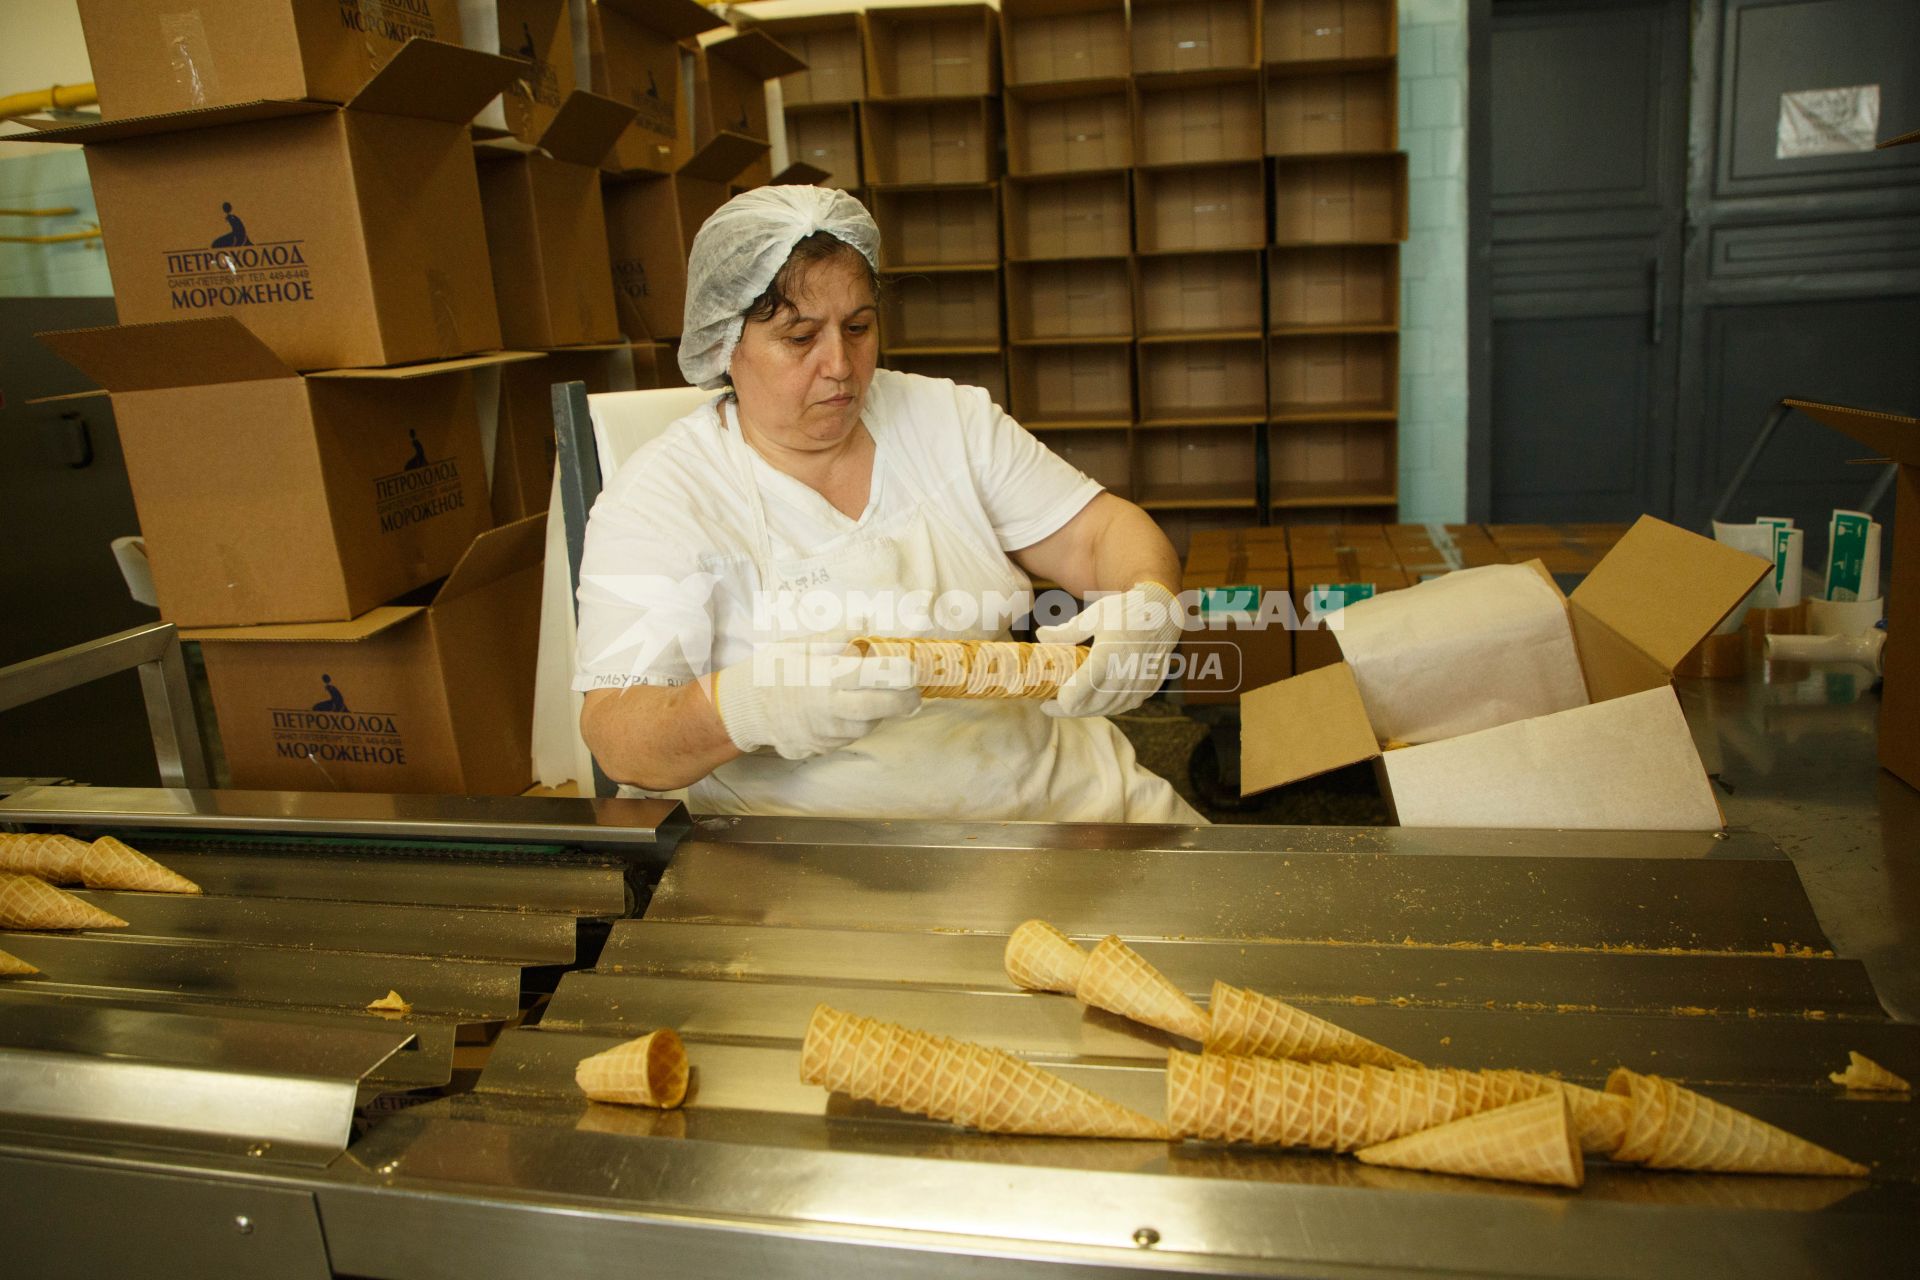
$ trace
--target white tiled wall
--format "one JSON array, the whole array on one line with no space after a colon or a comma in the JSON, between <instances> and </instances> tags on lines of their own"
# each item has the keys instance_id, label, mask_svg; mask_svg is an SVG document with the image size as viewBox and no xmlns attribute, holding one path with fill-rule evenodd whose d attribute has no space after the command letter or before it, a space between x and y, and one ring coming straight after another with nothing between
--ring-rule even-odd
<instances>
[{"instance_id":1,"label":"white tiled wall","mask_svg":"<svg viewBox=\"0 0 1920 1280\"><path fill-rule=\"evenodd\" d=\"M82 150L63 146L36 151L26 145L11 145L10 157L0 162L0 208L12 210L48 210L70 208L75 212L42 217L0 216L0 234L14 236L65 234L98 227ZM112 289L100 239L47 244L0 243L0 297L111 296Z\"/></svg>"},{"instance_id":2,"label":"white tiled wall","mask_svg":"<svg viewBox=\"0 0 1920 1280\"><path fill-rule=\"evenodd\" d=\"M1410 236L1402 255L1402 372L1400 438L1400 520L1418 522L1464 520L1466 507L1466 243L1467 237L1465 184L1466 0L1399 0L1400 141L1408 155L1410 184Z\"/></svg>"}]
</instances>

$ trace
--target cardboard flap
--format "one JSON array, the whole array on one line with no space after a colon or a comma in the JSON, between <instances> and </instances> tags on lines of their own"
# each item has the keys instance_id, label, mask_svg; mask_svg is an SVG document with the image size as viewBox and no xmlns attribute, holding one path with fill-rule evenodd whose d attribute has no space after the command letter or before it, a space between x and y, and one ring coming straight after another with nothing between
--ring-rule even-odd
<instances>
[{"instance_id":1,"label":"cardboard flap","mask_svg":"<svg viewBox=\"0 0 1920 1280\"><path fill-rule=\"evenodd\" d=\"M1242 730L1241 791L1244 796L1377 757L1380 750L1350 667L1337 663L1243 693L1241 701Z\"/></svg>"},{"instance_id":2,"label":"cardboard flap","mask_svg":"<svg viewBox=\"0 0 1920 1280\"><path fill-rule=\"evenodd\" d=\"M514 81L524 68L520 61L432 40L412 39L345 105L352 110L466 124Z\"/></svg>"},{"instance_id":3,"label":"cardboard flap","mask_svg":"<svg viewBox=\"0 0 1920 1280\"><path fill-rule=\"evenodd\" d=\"M557 160L595 167L607 156L637 113L637 108L577 88L569 95L540 139L540 147Z\"/></svg>"},{"instance_id":4,"label":"cardboard flap","mask_svg":"<svg viewBox=\"0 0 1920 1280\"><path fill-rule=\"evenodd\" d=\"M309 372L305 377L318 380L377 380L400 381L539 359L546 353L539 351L501 351L443 360L395 366L342 368Z\"/></svg>"},{"instance_id":5,"label":"cardboard flap","mask_svg":"<svg viewBox=\"0 0 1920 1280\"><path fill-rule=\"evenodd\" d=\"M1920 465L1920 421L1912 417L1787 398L1783 403L1877 451L1884 457L1908 465Z\"/></svg>"},{"instance_id":6,"label":"cardboard flap","mask_svg":"<svg viewBox=\"0 0 1920 1280\"><path fill-rule=\"evenodd\" d=\"M541 563L545 554L545 512L486 531L478 536L462 556L433 598L435 606L450 601L525 568Z\"/></svg>"},{"instance_id":7,"label":"cardboard flap","mask_svg":"<svg viewBox=\"0 0 1920 1280\"><path fill-rule=\"evenodd\" d=\"M648 28L676 40L691 39L704 32L728 25L724 20L695 0L596 0L598 7L618 12Z\"/></svg>"},{"instance_id":8,"label":"cardboard flap","mask_svg":"<svg viewBox=\"0 0 1920 1280\"><path fill-rule=\"evenodd\" d=\"M802 161L791 164L774 177L769 185L797 185L810 186L817 185L831 176L831 172Z\"/></svg>"},{"instance_id":9,"label":"cardboard flap","mask_svg":"<svg viewBox=\"0 0 1920 1280\"><path fill-rule=\"evenodd\" d=\"M1569 606L1602 621L1614 633L1633 644L1668 672L1726 616L1773 566L1768 562L1644 514L1573 592Z\"/></svg>"},{"instance_id":10,"label":"cardboard flap","mask_svg":"<svg viewBox=\"0 0 1920 1280\"><path fill-rule=\"evenodd\" d=\"M727 61L763 81L806 70L808 64L762 30L751 29L704 44L704 52L709 56Z\"/></svg>"},{"instance_id":11,"label":"cardboard flap","mask_svg":"<svg viewBox=\"0 0 1920 1280\"><path fill-rule=\"evenodd\" d=\"M40 142L90 145L187 130L335 111L335 105L302 101L258 100L252 102L171 112L102 122L44 128L34 122L34 132L6 135L4 142Z\"/></svg>"},{"instance_id":12,"label":"cardboard flap","mask_svg":"<svg viewBox=\"0 0 1920 1280\"><path fill-rule=\"evenodd\" d=\"M298 376L257 337L232 315L200 319L48 332L36 335L42 343L111 392L127 392L195 385L228 383Z\"/></svg>"},{"instance_id":13,"label":"cardboard flap","mask_svg":"<svg viewBox=\"0 0 1920 1280\"><path fill-rule=\"evenodd\" d=\"M724 131L719 133L681 168L680 173L692 178L714 182L725 182L736 176L756 161L770 149L769 144L738 133Z\"/></svg>"},{"instance_id":14,"label":"cardboard flap","mask_svg":"<svg viewBox=\"0 0 1920 1280\"><path fill-rule=\"evenodd\" d=\"M180 633L181 639L208 642L312 643L349 643L363 640L392 628L425 611L423 606L389 606L379 607L348 621L321 623L305 623L183 629Z\"/></svg>"}]
</instances>

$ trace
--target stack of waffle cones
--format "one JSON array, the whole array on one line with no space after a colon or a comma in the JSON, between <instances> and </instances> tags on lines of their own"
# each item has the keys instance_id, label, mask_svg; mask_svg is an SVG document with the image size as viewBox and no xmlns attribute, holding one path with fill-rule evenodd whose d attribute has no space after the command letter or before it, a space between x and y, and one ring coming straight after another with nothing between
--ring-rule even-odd
<instances>
[{"instance_id":1,"label":"stack of waffle cones","mask_svg":"<svg viewBox=\"0 0 1920 1280\"><path fill-rule=\"evenodd\" d=\"M924 698L1019 699L1044 700L1056 696L1059 687L1074 675L1090 651L1079 645L919 638L858 637L850 643L851 652L862 657L905 658L912 663L914 681Z\"/></svg>"},{"instance_id":2,"label":"stack of waffle cones","mask_svg":"<svg viewBox=\"0 0 1920 1280\"><path fill-rule=\"evenodd\" d=\"M1584 1160L1566 1095L1550 1092L1358 1150L1355 1158L1368 1164L1576 1188L1584 1183Z\"/></svg>"},{"instance_id":3,"label":"stack of waffle cones","mask_svg":"<svg viewBox=\"0 0 1920 1280\"><path fill-rule=\"evenodd\" d=\"M82 884L93 889L199 894L200 887L110 835L88 843L65 835L23 834L0 836L0 871L35 876L51 884Z\"/></svg>"},{"instance_id":4,"label":"stack of waffle cones","mask_svg":"<svg viewBox=\"0 0 1920 1280\"><path fill-rule=\"evenodd\" d=\"M576 1067L576 1083L587 1096L594 1101L668 1109L679 1107L685 1097L691 1073L685 1048L674 1029L663 1028L583 1059Z\"/></svg>"},{"instance_id":5,"label":"stack of waffle cones","mask_svg":"<svg viewBox=\"0 0 1920 1280\"><path fill-rule=\"evenodd\" d=\"M1215 981L1210 998L1211 1027L1205 1042L1207 1052L1300 1060L1388 1066L1419 1066L1413 1059L1271 997Z\"/></svg>"},{"instance_id":6,"label":"stack of waffle cones","mask_svg":"<svg viewBox=\"0 0 1920 1280\"><path fill-rule=\"evenodd\" d=\"M0 873L0 928L31 930L71 930L127 927L127 922L34 876Z\"/></svg>"},{"instance_id":7,"label":"stack of waffle cones","mask_svg":"<svg viewBox=\"0 0 1920 1280\"><path fill-rule=\"evenodd\" d=\"M1092 1093L1006 1052L843 1012L822 1004L814 1010L801 1050L801 1081L883 1106L992 1133L1114 1138L1165 1138L1166 1130L1158 1122Z\"/></svg>"},{"instance_id":8,"label":"stack of waffle cones","mask_svg":"<svg viewBox=\"0 0 1920 1280\"><path fill-rule=\"evenodd\" d=\"M1612 1155L1615 1160L1658 1168L1744 1173L1803 1174L1821 1176L1867 1176L1865 1167L1739 1111L1656 1076L1644 1075L1619 1067L1608 1077L1607 1092L1627 1099L1630 1109L1623 1139Z\"/></svg>"}]
</instances>

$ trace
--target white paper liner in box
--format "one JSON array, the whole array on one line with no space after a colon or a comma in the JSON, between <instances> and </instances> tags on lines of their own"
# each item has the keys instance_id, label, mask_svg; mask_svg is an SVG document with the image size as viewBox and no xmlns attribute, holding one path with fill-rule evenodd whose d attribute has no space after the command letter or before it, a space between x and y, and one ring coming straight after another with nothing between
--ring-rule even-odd
<instances>
[{"instance_id":1,"label":"white paper liner in box","mask_svg":"<svg viewBox=\"0 0 1920 1280\"><path fill-rule=\"evenodd\" d=\"M1524 565L1495 565L1453 572L1406 589L1384 593L1330 614L1327 621L1353 674L1376 736L1384 742L1427 743L1587 704L1588 696L1563 597L1537 571Z\"/></svg>"},{"instance_id":2,"label":"white paper liner in box","mask_svg":"<svg viewBox=\"0 0 1920 1280\"><path fill-rule=\"evenodd\" d=\"M1386 752L1382 758L1397 818L1402 826L1632 830L1718 830L1724 821L1672 687L1662 687L1427 745Z\"/></svg>"}]
</instances>

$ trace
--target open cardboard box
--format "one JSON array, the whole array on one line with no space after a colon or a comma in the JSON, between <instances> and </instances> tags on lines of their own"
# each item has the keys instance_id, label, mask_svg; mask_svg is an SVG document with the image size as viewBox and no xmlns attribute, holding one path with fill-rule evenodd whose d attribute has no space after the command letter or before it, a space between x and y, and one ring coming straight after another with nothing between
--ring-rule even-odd
<instances>
[{"instance_id":1,"label":"open cardboard box","mask_svg":"<svg viewBox=\"0 0 1920 1280\"><path fill-rule=\"evenodd\" d=\"M460 0L461 37L469 48L514 59L518 72L502 94L479 113L473 124L482 136L510 135L530 144L538 142L575 89L587 87L577 80L573 18L569 0Z\"/></svg>"},{"instance_id":2,"label":"open cardboard box","mask_svg":"<svg viewBox=\"0 0 1920 1280\"><path fill-rule=\"evenodd\" d=\"M477 153L480 189L503 342L514 347L548 348L615 341L619 338L599 166L633 118L633 109L610 99L575 90L539 139L539 152L482 147Z\"/></svg>"},{"instance_id":3,"label":"open cardboard box","mask_svg":"<svg viewBox=\"0 0 1920 1280\"><path fill-rule=\"evenodd\" d=\"M1338 153L1391 152L1397 144L1398 74L1390 65L1370 70L1340 70L1308 75L1288 74L1269 75L1266 88L1266 147L1268 155L1287 156Z\"/></svg>"},{"instance_id":4,"label":"open cardboard box","mask_svg":"<svg viewBox=\"0 0 1920 1280\"><path fill-rule=\"evenodd\" d=\"M1126 78L1130 64L1126 6L1123 0L1000 0L1005 83L1009 86L1067 82L1093 79Z\"/></svg>"},{"instance_id":5,"label":"open cardboard box","mask_svg":"<svg viewBox=\"0 0 1920 1280\"><path fill-rule=\"evenodd\" d=\"M916 350L934 353L972 349L998 349L1002 346L1000 281L997 269L910 274L889 280L881 300L883 349L889 353Z\"/></svg>"},{"instance_id":6,"label":"open cardboard box","mask_svg":"<svg viewBox=\"0 0 1920 1280\"><path fill-rule=\"evenodd\" d=\"M1114 256L1125 258L1132 250L1132 225L1127 173L1036 179L1010 179L1004 184L1005 248L1008 262Z\"/></svg>"},{"instance_id":7,"label":"open cardboard box","mask_svg":"<svg viewBox=\"0 0 1920 1280\"><path fill-rule=\"evenodd\" d=\"M1348 63L1362 60L1387 61L1397 54L1397 0L1266 0L1262 34L1267 65Z\"/></svg>"},{"instance_id":8,"label":"open cardboard box","mask_svg":"<svg viewBox=\"0 0 1920 1280\"><path fill-rule=\"evenodd\" d=\"M1126 80L1081 82L1010 89L1005 96L1008 173L1023 177L1123 170L1135 163Z\"/></svg>"},{"instance_id":9,"label":"open cardboard box","mask_svg":"<svg viewBox=\"0 0 1920 1280\"><path fill-rule=\"evenodd\" d=\"M109 327L42 334L40 340L109 391L162 617L183 626L346 620L446 573L476 535L492 525L483 437L471 371L528 356L506 353L416 366L298 374L230 316L155 325Z\"/></svg>"},{"instance_id":10,"label":"open cardboard box","mask_svg":"<svg viewBox=\"0 0 1920 1280\"><path fill-rule=\"evenodd\" d=\"M412 0L404 4L317 4L307 0L79 0L78 8L102 115L107 120L272 99L344 103L354 97L412 38L461 43L460 0Z\"/></svg>"},{"instance_id":11,"label":"open cardboard box","mask_svg":"<svg viewBox=\"0 0 1920 1280\"><path fill-rule=\"evenodd\" d=\"M1128 338L1132 336L1131 282L1126 258L1103 258L1011 264L1008 269L1007 316L1011 341L1051 341L1069 339Z\"/></svg>"},{"instance_id":12,"label":"open cardboard box","mask_svg":"<svg viewBox=\"0 0 1920 1280\"><path fill-rule=\"evenodd\" d=\"M804 69L783 75L780 82L784 107L855 104L866 96L864 44L861 15L854 11L757 20L749 9L742 11L742 20L769 34L805 64Z\"/></svg>"},{"instance_id":13,"label":"open cardboard box","mask_svg":"<svg viewBox=\"0 0 1920 1280\"><path fill-rule=\"evenodd\" d=\"M1262 165L1258 163L1143 170L1136 174L1135 211L1138 252L1211 251L1262 247L1266 240L1266 212Z\"/></svg>"},{"instance_id":14,"label":"open cardboard box","mask_svg":"<svg viewBox=\"0 0 1920 1280\"><path fill-rule=\"evenodd\" d=\"M607 167L618 172L641 170L672 174L693 156L693 117L694 51L683 43L727 24L696 0L573 0L576 70L585 63L587 84L594 93L634 106L637 115L618 141Z\"/></svg>"},{"instance_id":15,"label":"open cardboard box","mask_svg":"<svg viewBox=\"0 0 1920 1280\"><path fill-rule=\"evenodd\" d=\"M555 384L582 381L590 395L655 386L655 350L650 342L637 350L633 344L619 342L558 349L540 353L540 358L501 365L496 384L482 374L477 380L482 400L481 424L495 423L490 486L494 522L503 524L548 510L556 452L555 420L552 393ZM488 395L497 396L497 413L485 412Z\"/></svg>"},{"instance_id":16,"label":"open cardboard box","mask_svg":"<svg viewBox=\"0 0 1920 1280\"><path fill-rule=\"evenodd\" d=\"M1139 414L1142 426L1209 426L1235 423L1256 424L1265 420L1267 403L1263 342L1257 338L1243 339L1203 340L1139 344L1138 351ZM1250 440L1237 462L1251 497L1253 486L1253 451Z\"/></svg>"},{"instance_id":17,"label":"open cardboard box","mask_svg":"<svg viewBox=\"0 0 1920 1280\"><path fill-rule=\"evenodd\" d=\"M1135 323L1142 338L1210 335L1243 337L1260 335L1262 327L1261 286L1258 251L1234 251L1221 253L1182 254L1136 258Z\"/></svg>"},{"instance_id":18,"label":"open cardboard box","mask_svg":"<svg viewBox=\"0 0 1920 1280\"><path fill-rule=\"evenodd\" d=\"M1385 789L1401 825L1600 829L1716 829L1724 823L1670 683L1673 669L1770 568L1767 563L1650 517L1643 517L1563 605L1587 703L1389 750L1382 749L1380 690L1399 696L1408 682L1445 687L1470 644L1456 651L1454 664L1436 662L1415 643L1395 647L1375 635L1367 681L1377 692L1370 708L1354 668L1345 661L1252 691L1243 698L1242 791L1248 795L1362 761L1378 761ZM1360 609L1396 608L1400 617L1436 623L1433 592L1454 592L1462 575L1450 575L1348 608L1344 624ZM1482 701L1447 712L1459 723L1493 718ZM1546 588L1559 595L1544 569L1534 566ZM1555 630L1551 645L1567 643ZM1343 632L1343 653L1354 641Z\"/></svg>"},{"instance_id":19,"label":"open cardboard box","mask_svg":"<svg viewBox=\"0 0 1920 1280\"><path fill-rule=\"evenodd\" d=\"M867 96L874 100L988 96L999 93L998 23L994 9L986 4L951 4L869 9L866 14Z\"/></svg>"},{"instance_id":20,"label":"open cardboard box","mask_svg":"<svg viewBox=\"0 0 1920 1280\"><path fill-rule=\"evenodd\" d=\"M858 188L862 182L861 159L857 125L858 107L853 104L828 104L820 106L797 107L789 105L784 112L787 154L793 161L810 165L825 176L823 184L845 190Z\"/></svg>"},{"instance_id":21,"label":"open cardboard box","mask_svg":"<svg viewBox=\"0 0 1920 1280\"><path fill-rule=\"evenodd\" d=\"M1790 400L1788 404L1898 464L1892 558L1892 580L1887 593L1885 671L1879 731L1879 759L1883 767L1912 786L1920 789L1920 419L1824 403ZM1911 142L1912 135L1895 141Z\"/></svg>"},{"instance_id":22,"label":"open cardboard box","mask_svg":"<svg viewBox=\"0 0 1920 1280\"><path fill-rule=\"evenodd\" d=\"M1134 0L1130 5L1132 71L1135 76L1232 68L1256 68L1260 62L1260 0Z\"/></svg>"},{"instance_id":23,"label":"open cardboard box","mask_svg":"<svg viewBox=\"0 0 1920 1280\"><path fill-rule=\"evenodd\" d=\"M998 98L980 98L903 102L868 100L861 105L862 172L868 185L985 184L998 176L999 141Z\"/></svg>"},{"instance_id":24,"label":"open cardboard box","mask_svg":"<svg viewBox=\"0 0 1920 1280\"><path fill-rule=\"evenodd\" d=\"M736 134L772 146L772 129L767 83L805 67L804 63L759 27L742 31L717 30L702 34L698 43L694 145L702 148L722 134ZM741 182L748 187L768 184L772 178L770 157L764 154L744 171Z\"/></svg>"},{"instance_id":25,"label":"open cardboard box","mask_svg":"<svg viewBox=\"0 0 1920 1280\"><path fill-rule=\"evenodd\" d=\"M928 377L948 379L961 386L977 386L986 390L995 404L1004 407L1010 404L1005 359L1000 351L968 353L897 353L886 355L881 363L887 368Z\"/></svg>"},{"instance_id":26,"label":"open cardboard box","mask_svg":"<svg viewBox=\"0 0 1920 1280\"><path fill-rule=\"evenodd\" d=\"M895 271L932 267L995 267L1000 260L997 189L989 184L970 187L927 189L880 189L873 193L871 209L881 233L881 269Z\"/></svg>"},{"instance_id":27,"label":"open cardboard box","mask_svg":"<svg viewBox=\"0 0 1920 1280\"><path fill-rule=\"evenodd\" d=\"M268 100L13 135L13 140L84 143L120 322L139 324L221 315L235 316L284 362L297 370L399 364L492 350L501 344L468 120L517 73L518 62L432 41L411 41L342 108L304 101Z\"/></svg>"},{"instance_id":28,"label":"open cardboard box","mask_svg":"<svg viewBox=\"0 0 1920 1280\"><path fill-rule=\"evenodd\" d=\"M1268 267L1271 330L1277 333L1295 329L1370 328L1386 331L1399 329L1401 296L1397 244L1269 248Z\"/></svg>"},{"instance_id":29,"label":"open cardboard box","mask_svg":"<svg viewBox=\"0 0 1920 1280\"><path fill-rule=\"evenodd\" d=\"M1184 75L1170 80L1143 79L1136 83L1135 153L1141 166L1262 160L1261 86L1256 72L1222 70Z\"/></svg>"},{"instance_id":30,"label":"open cardboard box","mask_svg":"<svg viewBox=\"0 0 1920 1280\"><path fill-rule=\"evenodd\" d=\"M1365 243L1386 243L1405 240L1408 234L1408 171L1405 153L1377 155L1318 157L1282 157L1273 166L1274 243L1279 245Z\"/></svg>"},{"instance_id":31,"label":"open cardboard box","mask_svg":"<svg viewBox=\"0 0 1920 1280\"><path fill-rule=\"evenodd\" d=\"M1126 427L1134 420L1134 407L1130 349L1126 343L1096 345L1016 346L1009 353L1012 416L1031 429L1045 426Z\"/></svg>"},{"instance_id":32,"label":"open cardboard box","mask_svg":"<svg viewBox=\"0 0 1920 1280\"><path fill-rule=\"evenodd\" d=\"M450 573L423 601L381 606L348 621L324 624L192 629L182 635L199 643L233 785L251 789L326 790L464 795L519 794L531 779L532 710L546 516L537 515L478 534L463 549Z\"/></svg>"}]
</instances>

